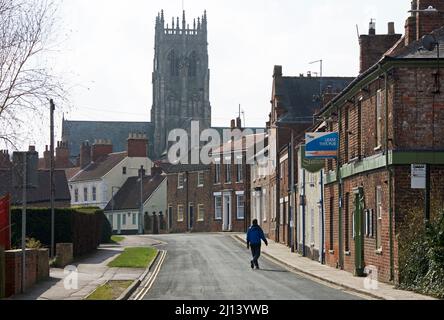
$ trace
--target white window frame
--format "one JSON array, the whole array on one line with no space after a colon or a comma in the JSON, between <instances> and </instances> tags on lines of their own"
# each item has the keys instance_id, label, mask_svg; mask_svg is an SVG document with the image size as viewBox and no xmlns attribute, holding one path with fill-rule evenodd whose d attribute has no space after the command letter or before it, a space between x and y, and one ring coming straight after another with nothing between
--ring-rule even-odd
<instances>
[{"instance_id":1,"label":"white window frame","mask_svg":"<svg viewBox=\"0 0 444 320\"><path fill-rule=\"evenodd\" d=\"M198 174L198 187L203 187L204 185L204 171L199 171Z\"/></svg>"},{"instance_id":2,"label":"white window frame","mask_svg":"<svg viewBox=\"0 0 444 320\"><path fill-rule=\"evenodd\" d=\"M183 189L184 187L185 181L185 177L184 173L178 173L178 189Z\"/></svg>"},{"instance_id":3,"label":"white window frame","mask_svg":"<svg viewBox=\"0 0 444 320\"><path fill-rule=\"evenodd\" d=\"M89 194L88 196L89 190L88 190L89 188L88 187L84 187L83 190L83 196L84 202L88 202L88 198Z\"/></svg>"},{"instance_id":4,"label":"white window frame","mask_svg":"<svg viewBox=\"0 0 444 320\"><path fill-rule=\"evenodd\" d=\"M244 220L245 218L245 195L242 191L242 193L237 193L236 195L237 219L240 220ZM240 205L240 199L243 198L242 205L241 207ZM242 211L242 215L238 214Z\"/></svg>"},{"instance_id":5,"label":"white window frame","mask_svg":"<svg viewBox=\"0 0 444 320\"><path fill-rule=\"evenodd\" d=\"M244 174L243 165L241 164L237 164L237 173L236 171L237 177L237 183L242 183L244 180Z\"/></svg>"},{"instance_id":6,"label":"white window frame","mask_svg":"<svg viewBox=\"0 0 444 320\"><path fill-rule=\"evenodd\" d=\"M205 209L203 204L198 204L198 217L197 221L203 222L204 220L205 222Z\"/></svg>"},{"instance_id":7,"label":"white window frame","mask_svg":"<svg viewBox=\"0 0 444 320\"><path fill-rule=\"evenodd\" d=\"M223 212L223 199L222 195L216 195L214 196L215 214L215 220L219 221L222 220ZM218 199L220 202L220 206L218 206Z\"/></svg>"},{"instance_id":8,"label":"white window frame","mask_svg":"<svg viewBox=\"0 0 444 320\"><path fill-rule=\"evenodd\" d=\"M220 184L221 182L221 164L219 163L215 163L215 179L214 183L216 184Z\"/></svg>"},{"instance_id":9,"label":"white window frame","mask_svg":"<svg viewBox=\"0 0 444 320\"><path fill-rule=\"evenodd\" d=\"M77 203L79 202L79 190L80 189L76 188L74 190L74 202Z\"/></svg>"},{"instance_id":10,"label":"white window frame","mask_svg":"<svg viewBox=\"0 0 444 320\"><path fill-rule=\"evenodd\" d=\"M381 186L377 186L376 191L376 242L377 250L382 250L382 217L383 213L382 202L382 188Z\"/></svg>"},{"instance_id":11,"label":"white window frame","mask_svg":"<svg viewBox=\"0 0 444 320\"><path fill-rule=\"evenodd\" d=\"M92 201L97 201L97 188L98 187L94 186L92 188Z\"/></svg>"},{"instance_id":12,"label":"white window frame","mask_svg":"<svg viewBox=\"0 0 444 320\"><path fill-rule=\"evenodd\" d=\"M233 183L232 182L232 165L231 163L227 163L224 165L225 175L225 184Z\"/></svg>"},{"instance_id":13,"label":"white window frame","mask_svg":"<svg viewBox=\"0 0 444 320\"><path fill-rule=\"evenodd\" d=\"M133 225L137 225L137 215L138 214L134 213L132 215L132 223Z\"/></svg>"},{"instance_id":14,"label":"white window frame","mask_svg":"<svg viewBox=\"0 0 444 320\"><path fill-rule=\"evenodd\" d=\"M179 222L183 222L184 220L184 205L178 205L177 208L177 221Z\"/></svg>"}]
</instances>

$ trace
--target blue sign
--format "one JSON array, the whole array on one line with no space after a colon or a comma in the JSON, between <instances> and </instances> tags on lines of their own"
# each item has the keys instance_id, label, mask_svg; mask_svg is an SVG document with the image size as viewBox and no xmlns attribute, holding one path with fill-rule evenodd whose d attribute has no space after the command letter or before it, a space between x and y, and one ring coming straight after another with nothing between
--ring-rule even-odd
<instances>
[{"instance_id":1,"label":"blue sign","mask_svg":"<svg viewBox=\"0 0 444 320\"><path fill-rule=\"evenodd\" d=\"M336 132L324 132L322 133L306 133L306 153L305 157L309 159L333 159L337 157L337 155L339 144L339 134Z\"/></svg>"}]
</instances>

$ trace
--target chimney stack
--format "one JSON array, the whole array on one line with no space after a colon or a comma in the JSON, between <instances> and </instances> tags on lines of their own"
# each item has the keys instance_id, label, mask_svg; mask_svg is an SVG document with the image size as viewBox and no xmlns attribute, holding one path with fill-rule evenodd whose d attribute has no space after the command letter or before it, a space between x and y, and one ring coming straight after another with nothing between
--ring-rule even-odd
<instances>
[{"instance_id":1,"label":"chimney stack","mask_svg":"<svg viewBox=\"0 0 444 320\"><path fill-rule=\"evenodd\" d=\"M9 152L8 150L0 150L0 168L3 169L10 168L11 166L11 162Z\"/></svg>"},{"instance_id":2,"label":"chimney stack","mask_svg":"<svg viewBox=\"0 0 444 320\"><path fill-rule=\"evenodd\" d=\"M273 74L273 78L281 78L283 76L282 67L283 66L275 65L274 68Z\"/></svg>"},{"instance_id":3,"label":"chimney stack","mask_svg":"<svg viewBox=\"0 0 444 320\"><path fill-rule=\"evenodd\" d=\"M81 145L80 150L79 164L81 169L83 169L88 166L91 162L91 146L89 142L87 141L86 141Z\"/></svg>"},{"instance_id":4,"label":"chimney stack","mask_svg":"<svg viewBox=\"0 0 444 320\"><path fill-rule=\"evenodd\" d=\"M388 25L388 33L379 35L376 34L376 25L373 18L370 23L369 35L362 35L359 37L360 47L360 73L364 72L378 62L388 50L394 46L399 40L403 35L395 33L394 23L390 22Z\"/></svg>"},{"instance_id":5,"label":"chimney stack","mask_svg":"<svg viewBox=\"0 0 444 320\"><path fill-rule=\"evenodd\" d=\"M394 35L395 33L395 26L394 22L389 22L388 25L388 35Z\"/></svg>"},{"instance_id":6,"label":"chimney stack","mask_svg":"<svg viewBox=\"0 0 444 320\"><path fill-rule=\"evenodd\" d=\"M420 40L424 35L428 34L444 25L444 1L440 0L413 0L411 6L411 14L408 18L405 25L405 45L407 46L412 42Z\"/></svg>"},{"instance_id":7,"label":"chimney stack","mask_svg":"<svg viewBox=\"0 0 444 320\"><path fill-rule=\"evenodd\" d=\"M238 129L242 129L242 121L240 117L237 117L236 122L236 126Z\"/></svg>"},{"instance_id":8,"label":"chimney stack","mask_svg":"<svg viewBox=\"0 0 444 320\"><path fill-rule=\"evenodd\" d=\"M148 141L147 136L146 134L138 133L130 133L128 138L127 141L127 147L128 157L132 158L135 157L144 158L148 157Z\"/></svg>"},{"instance_id":9,"label":"chimney stack","mask_svg":"<svg viewBox=\"0 0 444 320\"><path fill-rule=\"evenodd\" d=\"M45 147L45 151L43 153L43 168L41 169L50 169L50 154L49 147L47 144Z\"/></svg>"},{"instance_id":10,"label":"chimney stack","mask_svg":"<svg viewBox=\"0 0 444 320\"><path fill-rule=\"evenodd\" d=\"M55 159L55 167L58 168L68 168L72 167L72 166L69 159L70 154L69 153L68 143L67 142L59 141L61 142L57 142L56 154Z\"/></svg>"},{"instance_id":11,"label":"chimney stack","mask_svg":"<svg viewBox=\"0 0 444 320\"><path fill-rule=\"evenodd\" d=\"M154 176L163 174L163 169L159 166L158 165L154 165L151 170L151 175Z\"/></svg>"},{"instance_id":12,"label":"chimney stack","mask_svg":"<svg viewBox=\"0 0 444 320\"><path fill-rule=\"evenodd\" d=\"M236 120L234 119L231 120L230 129L232 130L236 129Z\"/></svg>"},{"instance_id":13,"label":"chimney stack","mask_svg":"<svg viewBox=\"0 0 444 320\"><path fill-rule=\"evenodd\" d=\"M99 140L95 140L95 142L92 147L91 154L91 162L95 162L101 158L106 156L112 153L113 151L113 146L110 140L102 139L97 139Z\"/></svg>"}]
</instances>

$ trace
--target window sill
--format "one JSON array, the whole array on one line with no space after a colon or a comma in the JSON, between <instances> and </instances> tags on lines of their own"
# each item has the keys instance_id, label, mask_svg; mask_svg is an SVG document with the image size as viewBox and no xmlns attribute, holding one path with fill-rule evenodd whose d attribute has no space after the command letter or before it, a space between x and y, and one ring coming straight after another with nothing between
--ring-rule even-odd
<instances>
[{"instance_id":1,"label":"window sill","mask_svg":"<svg viewBox=\"0 0 444 320\"><path fill-rule=\"evenodd\" d=\"M328 252L329 254L333 254L336 252L333 250L329 250Z\"/></svg>"},{"instance_id":2,"label":"window sill","mask_svg":"<svg viewBox=\"0 0 444 320\"><path fill-rule=\"evenodd\" d=\"M350 251L346 251L343 253L347 256L351 256L351 252Z\"/></svg>"},{"instance_id":3,"label":"window sill","mask_svg":"<svg viewBox=\"0 0 444 320\"><path fill-rule=\"evenodd\" d=\"M377 249L376 251L375 249L375 254L380 255L384 254L383 253L383 250L381 249Z\"/></svg>"},{"instance_id":4,"label":"window sill","mask_svg":"<svg viewBox=\"0 0 444 320\"><path fill-rule=\"evenodd\" d=\"M376 151L381 151L382 149L382 145L380 145L378 146L372 150Z\"/></svg>"},{"instance_id":5,"label":"window sill","mask_svg":"<svg viewBox=\"0 0 444 320\"><path fill-rule=\"evenodd\" d=\"M359 162L361 158L359 157L355 157L351 159L350 158L349 163L354 163Z\"/></svg>"}]
</instances>

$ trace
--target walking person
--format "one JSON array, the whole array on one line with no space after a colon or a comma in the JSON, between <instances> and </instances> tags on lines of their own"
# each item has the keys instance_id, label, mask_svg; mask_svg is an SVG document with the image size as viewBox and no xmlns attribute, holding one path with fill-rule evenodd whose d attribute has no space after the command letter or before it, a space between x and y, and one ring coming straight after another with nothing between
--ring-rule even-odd
<instances>
[{"instance_id":1,"label":"walking person","mask_svg":"<svg viewBox=\"0 0 444 320\"><path fill-rule=\"evenodd\" d=\"M253 255L253 260L251 260L251 267L253 270L255 266L258 270L259 269L259 265L258 260L261 254L261 246L262 240L268 247L268 242L261 227L258 224L258 220L254 218L253 223L253 224L249 229L247 233L247 247L249 250L251 246L252 257Z\"/></svg>"}]
</instances>

